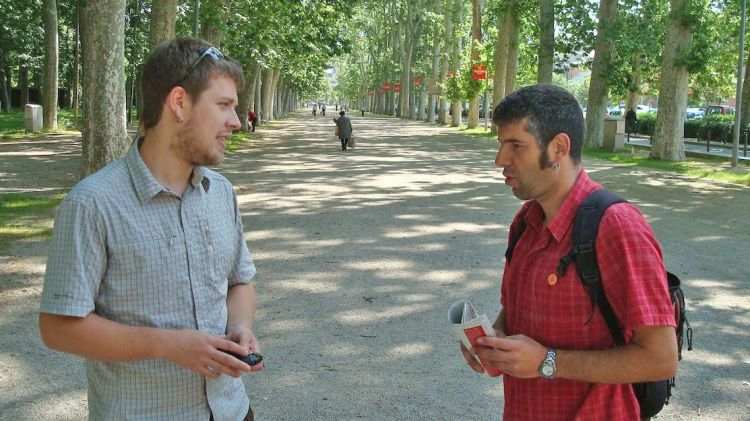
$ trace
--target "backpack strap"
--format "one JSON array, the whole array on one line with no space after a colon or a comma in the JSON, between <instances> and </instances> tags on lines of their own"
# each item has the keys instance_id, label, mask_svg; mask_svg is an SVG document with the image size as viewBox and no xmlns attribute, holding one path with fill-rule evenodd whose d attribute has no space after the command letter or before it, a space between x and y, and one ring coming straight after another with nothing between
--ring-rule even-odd
<instances>
[{"instance_id":1,"label":"backpack strap","mask_svg":"<svg viewBox=\"0 0 750 421\"><path fill-rule=\"evenodd\" d=\"M591 314L587 323L592 319L597 305L598 305L615 343L619 345L624 345L624 335L620 327L615 314L603 290L596 254L595 242L600 222L606 210L613 204L627 202L624 198L605 189L601 189L590 193L578 208L574 223L572 245L571 251L560 259L556 271L559 277L563 277L570 262L576 262L576 270L590 297L592 310ZM505 254L506 260L510 262L515 248L527 226L525 220L527 209L520 217L517 230L510 239Z\"/></svg>"},{"instance_id":2,"label":"backpack strap","mask_svg":"<svg viewBox=\"0 0 750 421\"><path fill-rule=\"evenodd\" d=\"M525 219L526 215L528 212L528 207L520 216L517 228L513 236L509 239L508 246L505 253L505 257L508 264L512 258L513 252L517 244L524 232L527 226Z\"/></svg>"},{"instance_id":3,"label":"backpack strap","mask_svg":"<svg viewBox=\"0 0 750 421\"><path fill-rule=\"evenodd\" d=\"M560 276L564 275L567 265L574 260L576 264L576 270L591 299L592 312L587 323L592 319L597 305L609 329L613 339L617 345L624 345L624 336L613 310L604 292L601 282L601 276L597 260L596 247L596 240L600 222L606 210L613 204L627 202L623 197L604 189L600 189L593 192L582 202L577 211L574 223L571 252L560 260L557 271Z\"/></svg>"}]
</instances>

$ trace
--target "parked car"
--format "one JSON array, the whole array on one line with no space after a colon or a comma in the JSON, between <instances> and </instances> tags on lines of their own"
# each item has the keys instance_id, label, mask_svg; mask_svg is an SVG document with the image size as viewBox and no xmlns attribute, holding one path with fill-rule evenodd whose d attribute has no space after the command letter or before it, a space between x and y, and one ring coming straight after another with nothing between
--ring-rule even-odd
<instances>
[{"instance_id":1,"label":"parked car","mask_svg":"<svg viewBox=\"0 0 750 421\"><path fill-rule=\"evenodd\" d=\"M685 114L686 119L702 119L704 115L704 110L701 108L687 108L686 111L686 116Z\"/></svg>"},{"instance_id":2,"label":"parked car","mask_svg":"<svg viewBox=\"0 0 750 421\"><path fill-rule=\"evenodd\" d=\"M730 106L724 105L711 105L705 108L705 115L721 114L726 115L734 115L736 112L735 108Z\"/></svg>"},{"instance_id":3,"label":"parked car","mask_svg":"<svg viewBox=\"0 0 750 421\"><path fill-rule=\"evenodd\" d=\"M636 106L636 113L649 113L651 109L646 105L638 104Z\"/></svg>"}]
</instances>

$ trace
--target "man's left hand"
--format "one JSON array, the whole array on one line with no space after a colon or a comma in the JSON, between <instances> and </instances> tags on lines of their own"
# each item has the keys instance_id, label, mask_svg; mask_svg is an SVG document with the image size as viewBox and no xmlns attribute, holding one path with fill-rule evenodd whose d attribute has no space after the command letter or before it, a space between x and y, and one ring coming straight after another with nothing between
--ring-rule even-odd
<instances>
[{"instance_id":1,"label":"man's left hand","mask_svg":"<svg viewBox=\"0 0 750 421\"><path fill-rule=\"evenodd\" d=\"M249 350L248 354L253 352L261 354L258 341L251 328L243 326L236 326L232 327L228 327L226 337L227 339L237 343ZM251 367L251 371L259 371L263 369L263 362Z\"/></svg>"}]
</instances>

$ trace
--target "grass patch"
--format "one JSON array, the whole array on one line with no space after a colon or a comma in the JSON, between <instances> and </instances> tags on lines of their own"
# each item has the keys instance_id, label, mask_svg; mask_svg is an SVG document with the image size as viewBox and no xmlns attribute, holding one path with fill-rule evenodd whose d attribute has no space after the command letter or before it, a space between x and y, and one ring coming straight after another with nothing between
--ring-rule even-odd
<instances>
[{"instance_id":1,"label":"grass patch","mask_svg":"<svg viewBox=\"0 0 750 421\"><path fill-rule=\"evenodd\" d=\"M74 124L73 111L70 109L62 109L58 110L58 128L55 130L44 130L38 133L28 133L24 130L25 122L25 115L23 110L14 108L8 113L0 113L0 140L34 139L42 137L50 133L65 133L73 131L78 132ZM79 110L78 120L80 125L83 118L82 110Z\"/></svg>"},{"instance_id":2,"label":"grass patch","mask_svg":"<svg viewBox=\"0 0 750 421\"><path fill-rule=\"evenodd\" d=\"M10 194L0 194L0 248L4 247L13 240L32 238L50 238L52 229L45 225L51 210L57 207L63 198L63 194L47 197L25 194L8 193Z\"/></svg>"},{"instance_id":3,"label":"grass patch","mask_svg":"<svg viewBox=\"0 0 750 421\"><path fill-rule=\"evenodd\" d=\"M650 150L630 146L625 151L616 153L606 152L596 149L583 149L583 156L616 163L623 165L628 165L654 169L681 174L693 177L724 181L743 185L750 186L750 165L746 162L740 161L739 170L732 170L729 162L726 158L696 157L691 156L682 162L672 162L653 159L649 157ZM496 138L497 135L485 130L482 124L478 128L468 129L464 126L457 130L470 135L492 138Z\"/></svg>"},{"instance_id":4,"label":"grass patch","mask_svg":"<svg viewBox=\"0 0 750 421\"><path fill-rule=\"evenodd\" d=\"M648 150L633 148L625 151L615 153L592 149L584 149L583 153L584 157L589 157L625 165L637 166L671 172L701 178L725 181L750 186L750 168L746 165L741 165L739 170L731 171L729 162L725 159L700 158L692 157L682 162L670 162L650 158Z\"/></svg>"},{"instance_id":5,"label":"grass patch","mask_svg":"<svg viewBox=\"0 0 750 421\"><path fill-rule=\"evenodd\" d=\"M231 152L235 151L239 149L243 143L250 141L253 133L242 130L234 132L230 138L225 141L225 152Z\"/></svg>"},{"instance_id":6,"label":"grass patch","mask_svg":"<svg viewBox=\"0 0 750 421\"><path fill-rule=\"evenodd\" d=\"M496 139L497 137L497 133L492 133L489 125L486 131L482 123L480 125L473 129L469 129L463 126L458 130L466 134L484 137Z\"/></svg>"}]
</instances>

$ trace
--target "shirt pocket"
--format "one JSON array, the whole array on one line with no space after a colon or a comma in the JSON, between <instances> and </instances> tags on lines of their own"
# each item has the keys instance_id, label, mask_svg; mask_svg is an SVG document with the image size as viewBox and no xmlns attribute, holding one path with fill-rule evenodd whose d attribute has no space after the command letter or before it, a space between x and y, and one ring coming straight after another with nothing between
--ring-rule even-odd
<instances>
[{"instance_id":1,"label":"shirt pocket","mask_svg":"<svg viewBox=\"0 0 750 421\"><path fill-rule=\"evenodd\" d=\"M222 283L226 281L236 254L235 239L235 234L233 230L233 225L218 219L208 218L201 220L201 231L206 249L209 267L208 272L213 282Z\"/></svg>"}]
</instances>

